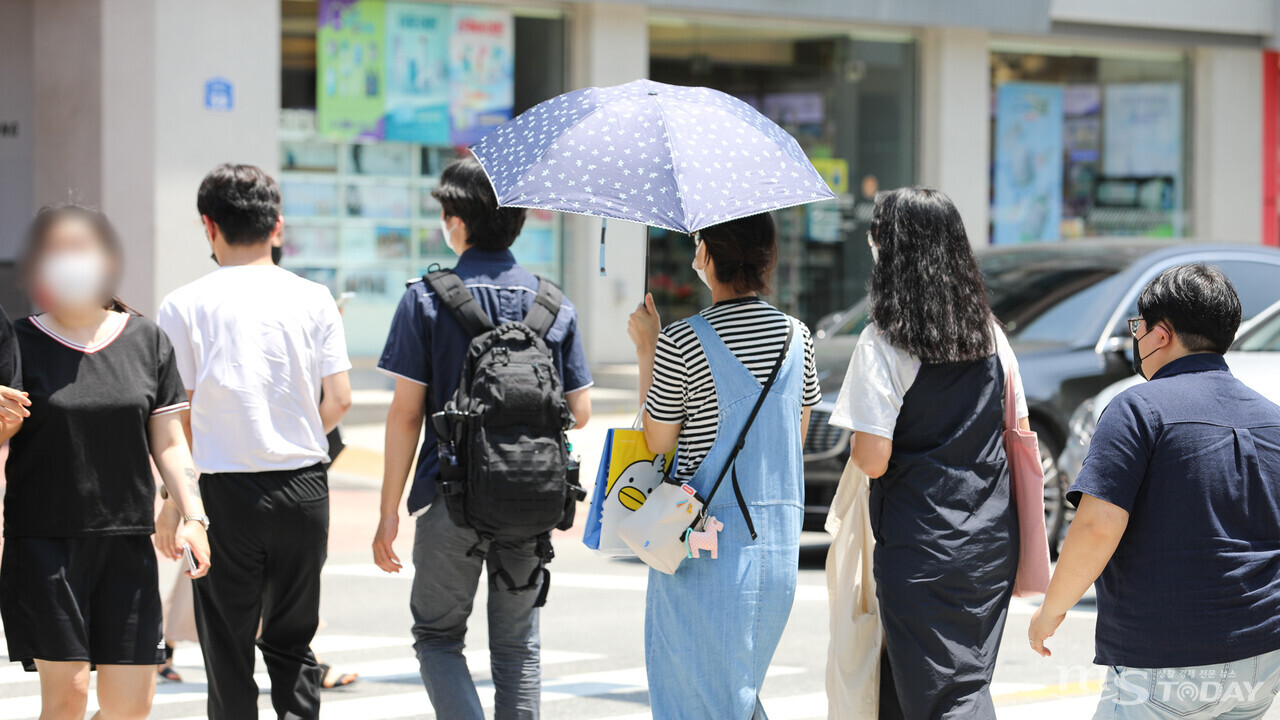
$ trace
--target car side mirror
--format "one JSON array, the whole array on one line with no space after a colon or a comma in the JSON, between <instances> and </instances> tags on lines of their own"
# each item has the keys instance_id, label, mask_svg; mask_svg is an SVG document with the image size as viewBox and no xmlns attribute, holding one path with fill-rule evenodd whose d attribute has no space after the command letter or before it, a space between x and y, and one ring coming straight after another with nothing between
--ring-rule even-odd
<instances>
[{"instance_id":1,"label":"car side mirror","mask_svg":"<svg viewBox=\"0 0 1280 720\"><path fill-rule=\"evenodd\" d=\"M1107 339L1103 345L1103 352L1108 353L1126 353L1131 347L1131 343L1121 336L1112 336Z\"/></svg>"}]
</instances>

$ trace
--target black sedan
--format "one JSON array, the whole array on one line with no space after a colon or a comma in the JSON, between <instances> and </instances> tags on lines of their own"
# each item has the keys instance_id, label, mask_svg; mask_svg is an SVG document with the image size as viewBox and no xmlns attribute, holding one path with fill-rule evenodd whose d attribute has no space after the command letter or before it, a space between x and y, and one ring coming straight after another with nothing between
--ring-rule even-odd
<instances>
[{"instance_id":1,"label":"black sedan","mask_svg":"<svg viewBox=\"0 0 1280 720\"><path fill-rule=\"evenodd\" d=\"M1056 463L1068 435L1068 420L1077 406L1112 383L1132 373L1126 320L1136 314L1137 296L1142 287L1164 269L1186 263L1205 262L1221 267L1235 284L1248 319L1270 306L1280 295L1280 251L1259 246L1144 241L1037 244L985 250L979 253L979 263L987 283L992 309L1004 326L1019 360L1033 428L1039 435L1045 467L1046 522L1055 556L1066 521L1065 480ZM817 362L824 393L822 404L815 408L805 448L806 529L820 529L849 453L849 432L826 424L858 337L868 321L865 301L823 320L814 332Z\"/></svg>"}]
</instances>

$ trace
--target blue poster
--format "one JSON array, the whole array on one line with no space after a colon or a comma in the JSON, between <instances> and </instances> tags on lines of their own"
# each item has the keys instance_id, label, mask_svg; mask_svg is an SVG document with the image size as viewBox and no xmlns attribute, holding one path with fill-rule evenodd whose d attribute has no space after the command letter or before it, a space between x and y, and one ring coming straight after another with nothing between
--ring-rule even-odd
<instances>
[{"instance_id":1,"label":"blue poster","mask_svg":"<svg viewBox=\"0 0 1280 720\"><path fill-rule=\"evenodd\" d=\"M449 40L450 10L448 6L406 2L388 2L386 7L385 44L386 50L385 139L432 145L448 145L450 141L449 109L450 97L449 72Z\"/></svg>"},{"instance_id":2,"label":"blue poster","mask_svg":"<svg viewBox=\"0 0 1280 720\"><path fill-rule=\"evenodd\" d=\"M1063 94L1061 86L1027 83L1005 83L997 88L994 183L993 244L1004 244L1060 240L1063 196Z\"/></svg>"}]
</instances>

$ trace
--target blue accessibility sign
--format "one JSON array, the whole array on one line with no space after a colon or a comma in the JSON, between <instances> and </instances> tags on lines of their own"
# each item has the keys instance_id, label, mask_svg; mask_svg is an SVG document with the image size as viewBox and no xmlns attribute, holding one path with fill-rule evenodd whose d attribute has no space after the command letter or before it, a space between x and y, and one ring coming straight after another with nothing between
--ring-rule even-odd
<instances>
[{"instance_id":1,"label":"blue accessibility sign","mask_svg":"<svg viewBox=\"0 0 1280 720\"><path fill-rule=\"evenodd\" d=\"M216 111L231 111L234 107L234 88L230 81L220 76L207 79L204 86L204 104L206 109Z\"/></svg>"}]
</instances>

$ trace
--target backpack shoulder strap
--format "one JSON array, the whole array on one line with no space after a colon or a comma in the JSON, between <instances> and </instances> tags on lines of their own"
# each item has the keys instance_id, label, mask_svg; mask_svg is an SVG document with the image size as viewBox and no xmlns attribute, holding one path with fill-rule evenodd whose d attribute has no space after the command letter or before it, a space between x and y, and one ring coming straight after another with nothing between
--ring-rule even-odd
<instances>
[{"instance_id":1,"label":"backpack shoulder strap","mask_svg":"<svg viewBox=\"0 0 1280 720\"><path fill-rule=\"evenodd\" d=\"M563 297L562 291L553 283L545 278L539 276L537 292L534 303L524 320L524 324L532 329L540 337L545 338L553 325L558 314Z\"/></svg>"},{"instance_id":2,"label":"backpack shoulder strap","mask_svg":"<svg viewBox=\"0 0 1280 720\"><path fill-rule=\"evenodd\" d=\"M459 276L451 270L438 270L427 275L424 279L427 284L440 298L441 302L462 326L469 336L473 338L494 328L493 322L480 308L474 297Z\"/></svg>"}]
</instances>

